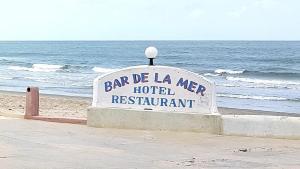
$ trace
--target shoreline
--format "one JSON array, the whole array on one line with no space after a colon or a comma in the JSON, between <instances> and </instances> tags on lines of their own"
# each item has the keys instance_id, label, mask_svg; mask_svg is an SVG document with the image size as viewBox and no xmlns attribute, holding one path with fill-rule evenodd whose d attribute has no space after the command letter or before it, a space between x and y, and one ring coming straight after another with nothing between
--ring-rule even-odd
<instances>
[{"instance_id":1,"label":"shoreline","mask_svg":"<svg viewBox=\"0 0 300 169\"><path fill-rule=\"evenodd\" d=\"M88 97L74 96L69 96L49 94L40 94L40 115L46 116L61 117L82 118L86 118L86 113L87 107L91 106L92 98ZM25 97L26 93L24 92L8 91L4 91L0 90L0 114L9 114L7 113L22 115L24 114L25 106ZM246 109L242 109L223 107L218 107L219 113L223 115L260 115L281 116L300 117L300 114L294 113L277 112L271 111L266 111Z\"/></svg>"}]
</instances>

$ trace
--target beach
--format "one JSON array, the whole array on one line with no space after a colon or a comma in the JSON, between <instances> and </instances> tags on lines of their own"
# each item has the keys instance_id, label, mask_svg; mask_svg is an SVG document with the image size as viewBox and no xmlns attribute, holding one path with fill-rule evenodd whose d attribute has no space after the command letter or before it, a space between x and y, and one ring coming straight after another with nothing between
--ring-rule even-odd
<instances>
[{"instance_id":1,"label":"beach","mask_svg":"<svg viewBox=\"0 0 300 169\"><path fill-rule=\"evenodd\" d=\"M86 97L64 96L56 95L40 94L40 115L44 116L55 117L80 118L86 118L86 112L88 107L91 106L92 98ZM24 115L25 109L25 98L26 93L16 92L0 91L0 114L17 115ZM220 114L229 115L227 114L244 115L262 115L283 116L287 116L300 117L300 114L292 113L279 112L265 111L242 109L229 108L219 107L218 110Z\"/></svg>"},{"instance_id":2,"label":"beach","mask_svg":"<svg viewBox=\"0 0 300 169\"><path fill-rule=\"evenodd\" d=\"M57 117L80 118L86 118L86 111L87 107L91 105L91 98L77 97L62 96L54 95L45 95L41 94L40 97L40 115L53 117ZM0 114L24 115L25 109L25 103L26 93L14 92L0 91Z\"/></svg>"},{"instance_id":3,"label":"beach","mask_svg":"<svg viewBox=\"0 0 300 169\"><path fill-rule=\"evenodd\" d=\"M93 81L96 77L128 67L144 65L149 64L144 52L145 48L149 46L155 46L159 52L157 59L155 59L155 65L168 66L187 70L200 75L216 84L217 105L221 107L231 107L231 108L282 112L291 113L299 113L300 107L300 66L299 62L300 48L300 42L278 41L160 41L52 41L35 42L29 41L21 42L16 41L12 42L0 42L0 90L22 92L29 86L36 86L40 88L41 93L47 94L86 97L92 97L92 93ZM226 113L230 113L226 109Z\"/></svg>"}]
</instances>

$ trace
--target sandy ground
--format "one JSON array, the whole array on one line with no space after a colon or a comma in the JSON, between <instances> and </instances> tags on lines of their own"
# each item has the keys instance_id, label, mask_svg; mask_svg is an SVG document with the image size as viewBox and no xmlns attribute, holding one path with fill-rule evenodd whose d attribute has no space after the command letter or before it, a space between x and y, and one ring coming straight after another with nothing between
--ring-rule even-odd
<instances>
[{"instance_id":1,"label":"sandy ground","mask_svg":"<svg viewBox=\"0 0 300 169\"><path fill-rule=\"evenodd\" d=\"M40 115L49 116L63 117L67 117L86 118L86 111L87 107L91 105L92 98L74 97L65 96L49 95L43 95L43 93L40 97ZM0 91L0 113L5 113L24 114L25 104L25 93L12 92ZM300 114L288 113L273 112L267 111L262 111L242 109L227 108L219 107L218 109L221 114L233 114L256 115L263 115L286 116L293 116L300 117Z\"/></svg>"},{"instance_id":2,"label":"sandy ground","mask_svg":"<svg viewBox=\"0 0 300 169\"><path fill-rule=\"evenodd\" d=\"M71 97L64 96L48 95L41 95L40 98L40 115L46 116L65 117L86 118L86 110L89 105L91 105L91 98ZM25 110L25 93L9 92L4 91L0 91L0 113L24 114Z\"/></svg>"},{"instance_id":3,"label":"sandy ground","mask_svg":"<svg viewBox=\"0 0 300 169\"><path fill-rule=\"evenodd\" d=\"M1 116L1 113L24 114L25 97L25 93L5 92L0 92L0 168L11 169L30 169L34 168L51 169L96 169L100 168L111 169L127 168L132 169L138 168L149 169L156 169L160 168L165 169L224 168L234 168L238 169L243 168L300 168L300 144L299 140L293 140L247 137L213 135L201 133L154 131L129 130L94 128L81 125L64 124L11 118ZM90 98L71 97L48 95L41 95L40 106L40 114L46 116L86 118L86 108L92 103ZM258 114L300 116L297 114L290 114L270 112L224 108L218 110L223 114Z\"/></svg>"},{"instance_id":4,"label":"sandy ground","mask_svg":"<svg viewBox=\"0 0 300 169\"><path fill-rule=\"evenodd\" d=\"M83 125L77 125L45 122L30 120L5 118L0 116L0 168L7 169L102 169L173 169L224 168L240 169L245 168L249 169L258 168L264 168L271 169L278 168L295 169L300 167L300 144L299 140L291 140L262 138L227 136L223 136L200 133L158 131L127 130L113 129L94 128Z\"/></svg>"},{"instance_id":5,"label":"sandy ground","mask_svg":"<svg viewBox=\"0 0 300 169\"><path fill-rule=\"evenodd\" d=\"M86 111L87 107L91 105L92 98L74 97L63 96L51 95L40 95L40 115L47 116L63 117L82 118L86 118ZM25 109L25 93L12 92L0 91L0 114L3 113L22 114L23 116ZM291 116L295 116L300 117L300 112L299 114L287 113L272 112L241 109L225 108L220 107L218 109L221 114L233 114L260 115Z\"/></svg>"}]
</instances>

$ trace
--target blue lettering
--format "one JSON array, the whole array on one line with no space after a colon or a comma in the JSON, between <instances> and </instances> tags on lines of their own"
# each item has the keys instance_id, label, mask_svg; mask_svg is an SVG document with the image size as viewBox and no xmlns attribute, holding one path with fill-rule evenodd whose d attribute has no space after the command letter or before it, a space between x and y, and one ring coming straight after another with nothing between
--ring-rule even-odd
<instances>
[{"instance_id":1,"label":"blue lettering","mask_svg":"<svg viewBox=\"0 0 300 169\"><path fill-rule=\"evenodd\" d=\"M196 83L192 81L190 81L189 85L187 90L191 92L194 92L194 90L196 87L197 83Z\"/></svg>"},{"instance_id":2,"label":"blue lettering","mask_svg":"<svg viewBox=\"0 0 300 169\"><path fill-rule=\"evenodd\" d=\"M117 87L121 87L122 86L119 80L115 79L114 82L113 88L115 89Z\"/></svg>"},{"instance_id":3,"label":"blue lettering","mask_svg":"<svg viewBox=\"0 0 300 169\"><path fill-rule=\"evenodd\" d=\"M175 92L171 92L173 91L169 88L168 88L167 92L168 91L167 95L175 95Z\"/></svg>"},{"instance_id":4,"label":"blue lettering","mask_svg":"<svg viewBox=\"0 0 300 169\"><path fill-rule=\"evenodd\" d=\"M128 99L128 104L134 104L135 102L134 98L136 98L134 96L130 96Z\"/></svg>"},{"instance_id":5,"label":"blue lettering","mask_svg":"<svg viewBox=\"0 0 300 169\"><path fill-rule=\"evenodd\" d=\"M178 107L182 107L185 108L186 106L186 99L179 99L179 103Z\"/></svg>"},{"instance_id":6,"label":"blue lettering","mask_svg":"<svg viewBox=\"0 0 300 169\"><path fill-rule=\"evenodd\" d=\"M193 102L194 104L195 100L187 100L190 104L189 103L189 108L192 108L193 106Z\"/></svg>"},{"instance_id":7,"label":"blue lettering","mask_svg":"<svg viewBox=\"0 0 300 169\"><path fill-rule=\"evenodd\" d=\"M126 104L127 102L127 96L120 96L120 104Z\"/></svg>"},{"instance_id":8,"label":"blue lettering","mask_svg":"<svg viewBox=\"0 0 300 169\"><path fill-rule=\"evenodd\" d=\"M141 80L141 76L138 74L133 74L133 78L134 84L139 83Z\"/></svg>"},{"instance_id":9,"label":"blue lettering","mask_svg":"<svg viewBox=\"0 0 300 169\"><path fill-rule=\"evenodd\" d=\"M142 90L144 94L150 93L149 92L149 87L147 86L143 86Z\"/></svg>"},{"instance_id":10,"label":"blue lettering","mask_svg":"<svg viewBox=\"0 0 300 169\"><path fill-rule=\"evenodd\" d=\"M166 75L163 81L163 83L164 83L168 82L166 83L171 84L171 80L170 75Z\"/></svg>"},{"instance_id":11,"label":"blue lettering","mask_svg":"<svg viewBox=\"0 0 300 169\"><path fill-rule=\"evenodd\" d=\"M161 103L160 101L160 106L167 106L167 101L169 101L165 98L162 98L160 99Z\"/></svg>"},{"instance_id":12,"label":"blue lettering","mask_svg":"<svg viewBox=\"0 0 300 169\"><path fill-rule=\"evenodd\" d=\"M141 93L141 86L137 86L139 87L134 87L134 93Z\"/></svg>"},{"instance_id":13,"label":"blue lettering","mask_svg":"<svg viewBox=\"0 0 300 169\"><path fill-rule=\"evenodd\" d=\"M206 87L205 87L201 85L200 84L197 90L196 94L201 93L202 96L204 96L204 92L206 91Z\"/></svg>"},{"instance_id":14,"label":"blue lettering","mask_svg":"<svg viewBox=\"0 0 300 169\"><path fill-rule=\"evenodd\" d=\"M143 97L136 97L137 100L138 98L138 104L141 105L141 102Z\"/></svg>"},{"instance_id":15,"label":"blue lettering","mask_svg":"<svg viewBox=\"0 0 300 169\"><path fill-rule=\"evenodd\" d=\"M170 106L171 108L171 106L176 107L177 107L176 104L175 99L171 99L169 107Z\"/></svg>"},{"instance_id":16,"label":"blue lettering","mask_svg":"<svg viewBox=\"0 0 300 169\"><path fill-rule=\"evenodd\" d=\"M159 94L164 95L166 95L166 87L159 87Z\"/></svg>"},{"instance_id":17,"label":"blue lettering","mask_svg":"<svg viewBox=\"0 0 300 169\"><path fill-rule=\"evenodd\" d=\"M148 97L146 97L145 96L143 105L150 105L150 102Z\"/></svg>"},{"instance_id":18,"label":"blue lettering","mask_svg":"<svg viewBox=\"0 0 300 169\"><path fill-rule=\"evenodd\" d=\"M162 83L162 81L159 81L158 78L158 73L155 73L155 82L158 83Z\"/></svg>"},{"instance_id":19,"label":"blue lettering","mask_svg":"<svg viewBox=\"0 0 300 169\"><path fill-rule=\"evenodd\" d=\"M128 79L128 77L126 76L122 76L121 78L120 76L122 86L126 86L124 85L129 84Z\"/></svg>"},{"instance_id":20,"label":"blue lettering","mask_svg":"<svg viewBox=\"0 0 300 169\"><path fill-rule=\"evenodd\" d=\"M150 93L155 94L156 94L156 89L159 87L155 86L150 86L150 88L152 92Z\"/></svg>"},{"instance_id":21,"label":"blue lettering","mask_svg":"<svg viewBox=\"0 0 300 169\"><path fill-rule=\"evenodd\" d=\"M108 92L112 90L112 82L110 81L108 81L104 83L105 88L105 92Z\"/></svg>"},{"instance_id":22,"label":"blue lettering","mask_svg":"<svg viewBox=\"0 0 300 169\"><path fill-rule=\"evenodd\" d=\"M112 103L118 103L119 97L115 95L112 95Z\"/></svg>"},{"instance_id":23,"label":"blue lettering","mask_svg":"<svg viewBox=\"0 0 300 169\"><path fill-rule=\"evenodd\" d=\"M149 73L141 73L141 82L143 83L148 82L148 77Z\"/></svg>"},{"instance_id":24,"label":"blue lettering","mask_svg":"<svg viewBox=\"0 0 300 169\"><path fill-rule=\"evenodd\" d=\"M183 78L180 78L176 86L183 86L185 90L186 89L187 89L188 84L188 80L183 81Z\"/></svg>"},{"instance_id":25,"label":"blue lettering","mask_svg":"<svg viewBox=\"0 0 300 169\"><path fill-rule=\"evenodd\" d=\"M156 103L155 104L155 99L153 98L151 98L151 105L156 106L158 106L159 98L156 99Z\"/></svg>"}]
</instances>

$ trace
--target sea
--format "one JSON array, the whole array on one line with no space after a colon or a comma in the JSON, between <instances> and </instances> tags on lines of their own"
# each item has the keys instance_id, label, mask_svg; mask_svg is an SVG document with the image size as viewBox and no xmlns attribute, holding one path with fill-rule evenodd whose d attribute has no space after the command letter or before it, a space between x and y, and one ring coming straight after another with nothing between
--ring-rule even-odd
<instances>
[{"instance_id":1,"label":"sea","mask_svg":"<svg viewBox=\"0 0 300 169\"><path fill-rule=\"evenodd\" d=\"M0 41L0 90L7 91L15 91L24 92L28 86L38 86L41 93L49 94L73 96L92 97L92 85L93 79L102 74L118 70L129 66L144 65L148 64L148 60L145 56L144 51L147 46L155 46L159 52L158 56L155 60L155 64L176 67L189 70L199 74L215 82L217 91L217 105L223 107L249 109L293 113L300 113L300 41Z\"/></svg>"}]
</instances>

